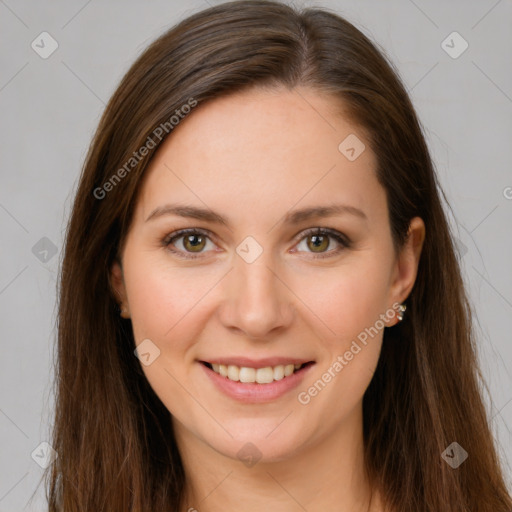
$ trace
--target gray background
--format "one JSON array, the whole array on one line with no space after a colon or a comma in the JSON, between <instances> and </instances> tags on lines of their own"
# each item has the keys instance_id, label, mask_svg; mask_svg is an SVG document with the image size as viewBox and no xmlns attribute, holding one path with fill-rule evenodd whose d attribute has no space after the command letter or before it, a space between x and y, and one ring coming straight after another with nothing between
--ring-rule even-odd
<instances>
[{"instance_id":1,"label":"gray background","mask_svg":"<svg viewBox=\"0 0 512 512\"><path fill-rule=\"evenodd\" d=\"M55 339L56 283L65 226L88 144L106 103L125 71L151 40L180 19L217 2L212 0L182 1L55 1L51 2L0 0L0 106L1 110L0 267L1 368L0 373L0 511L45 510L42 485L32 503L27 504L43 472L30 455L48 437L52 416L53 400L51 392L53 344ZM512 63L512 0L450 1L297 1L295 5L326 6L336 10L382 46L396 66L406 84L423 125L437 170L453 211L451 221L458 234L458 243L474 309L483 371L489 385L488 407L510 483L512 472L512 347L510 336L512 325L512 247L510 225L512 213ZM30 45L45 30L58 42L58 49L45 60ZM457 59L446 53L441 43L456 30L470 46ZM447 39L454 52L462 49L461 41Z\"/></svg>"}]
</instances>

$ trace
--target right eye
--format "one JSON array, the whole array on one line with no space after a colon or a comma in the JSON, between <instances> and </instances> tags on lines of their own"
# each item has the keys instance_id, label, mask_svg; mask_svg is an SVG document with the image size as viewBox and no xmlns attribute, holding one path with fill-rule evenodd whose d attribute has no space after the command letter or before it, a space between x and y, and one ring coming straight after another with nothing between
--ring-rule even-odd
<instances>
[{"instance_id":1,"label":"right eye","mask_svg":"<svg viewBox=\"0 0 512 512\"><path fill-rule=\"evenodd\" d=\"M162 245L172 252L178 255L178 257L192 259L200 257L194 254L201 254L208 241L209 241L213 244L210 239L207 231L196 228L187 228L167 235L162 241ZM183 249L172 248L178 240L182 240L181 243Z\"/></svg>"}]
</instances>

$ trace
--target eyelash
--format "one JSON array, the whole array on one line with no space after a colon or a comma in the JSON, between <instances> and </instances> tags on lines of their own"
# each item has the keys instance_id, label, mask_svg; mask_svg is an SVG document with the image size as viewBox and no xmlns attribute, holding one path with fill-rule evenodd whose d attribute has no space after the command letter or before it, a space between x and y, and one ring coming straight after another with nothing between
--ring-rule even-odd
<instances>
[{"instance_id":1,"label":"eyelash","mask_svg":"<svg viewBox=\"0 0 512 512\"><path fill-rule=\"evenodd\" d=\"M350 240L344 235L335 230L324 228L311 228L302 232L297 244L309 236L314 235L329 236L337 241L341 246L336 249L323 253L312 253L314 259L321 259L335 256L344 249L349 248L351 244ZM162 240L162 244L166 249L184 259L196 259L201 258L203 253L197 253L197 255L173 249L170 248L173 242L187 234L199 234L208 237L210 240L210 235L208 231L198 228L189 228L180 230L167 236Z\"/></svg>"}]
</instances>

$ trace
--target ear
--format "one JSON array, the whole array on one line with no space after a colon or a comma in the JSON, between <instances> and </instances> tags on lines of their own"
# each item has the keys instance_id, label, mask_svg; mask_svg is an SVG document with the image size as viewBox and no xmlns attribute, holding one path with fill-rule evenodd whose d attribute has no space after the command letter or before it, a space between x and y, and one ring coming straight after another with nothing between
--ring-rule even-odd
<instances>
[{"instance_id":1,"label":"ear","mask_svg":"<svg viewBox=\"0 0 512 512\"><path fill-rule=\"evenodd\" d=\"M408 297L415 283L421 253L425 237L425 226L423 220L419 217L414 217L410 223L407 238L398 255L392 278L390 293L390 304L401 303Z\"/></svg>"},{"instance_id":2,"label":"ear","mask_svg":"<svg viewBox=\"0 0 512 512\"><path fill-rule=\"evenodd\" d=\"M120 306L125 308L127 311L128 306L126 290L124 280L123 272L121 264L117 259L113 264L111 268L110 275L110 285L113 292Z\"/></svg>"}]
</instances>

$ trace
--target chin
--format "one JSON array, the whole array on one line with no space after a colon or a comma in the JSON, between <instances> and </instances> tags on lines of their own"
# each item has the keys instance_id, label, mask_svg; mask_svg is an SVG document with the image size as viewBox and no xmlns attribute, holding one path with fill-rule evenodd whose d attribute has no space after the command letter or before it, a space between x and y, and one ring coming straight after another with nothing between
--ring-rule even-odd
<instances>
[{"instance_id":1,"label":"chin","mask_svg":"<svg viewBox=\"0 0 512 512\"><path fill-rule=\"evenodd\" d=\"M272 432L272 429L262 428L258 429L253 422L253 428L241 434L240 430L227 428L233 435L233 439L227 435L220 439L211 439L205 438L204 441L211 446L214 450L223 455L232 459L242 461L248 468L256 464L280 462L289 459L294 456L299 448L305 441L303 437L284 429L278 433L280 426Z\"/></svg>"}]
</instances>

